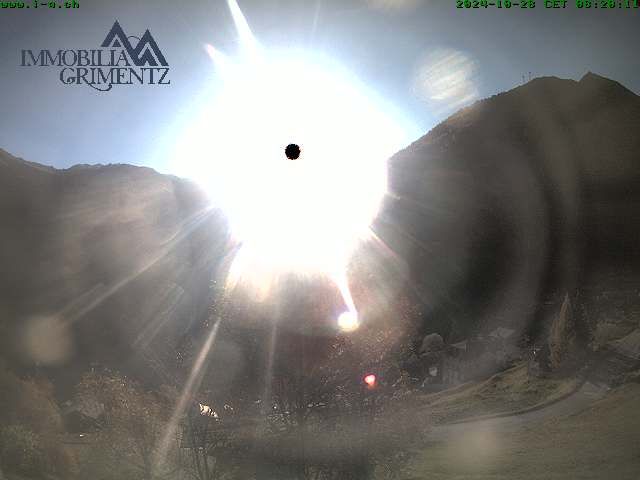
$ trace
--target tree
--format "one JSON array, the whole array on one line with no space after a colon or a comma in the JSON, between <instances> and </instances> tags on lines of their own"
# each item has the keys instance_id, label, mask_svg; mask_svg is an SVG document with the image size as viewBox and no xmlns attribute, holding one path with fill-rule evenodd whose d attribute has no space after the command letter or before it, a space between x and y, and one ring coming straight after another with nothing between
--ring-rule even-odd
<instances>
[{"instance_id":1,"label":"tree","mask_svg":"<svg viewBox=\"0 0 640 480\"><path fill-rule=\"evenodd\" d=\"M140 385L126 377L110 371L100 373L92 372L84 375L77 389L77 397L93 398L104 406L104 412L100 419L100 426L93 448L99 452L101 456L97 456L95 451L84 460L108 464L98 466L97 470L101 478L111 478L110 474L123 475L146 480L168 478L176 472L175 449L170 451L167 458L163 458L161 464L157 462L157 450L168 423L170 408L157 394L143 390Z\"/></svg>"},{"instance_id":2,"label":"tree","mask_svg":"<svg viewBox=\"0 0 640 480\"><path fill-rule=\"evenodd\" d=\"M570 367L574 363L577 352L577 345L578 341L577 334L576 318L573 311L571 301L567 292L564 298L559 314L555 317L550 329L549 340L549 359L552 370L557 370Z\"/></svg>"},{"instance_id":3,"label":"tree","mask_svg":"<svg viewBox=\"0 0 640 480\"><path fill-rule=\"evenodd\" d=\"M225 404L218 415L217 410L210 410L216 412L215 416L200 414L196 408L190 409L183 420L181 442L182 450L186 451L186 457L183 461L183 467L195 480L209 480L231 478L240 473L242 466L242 459L250 453L251 442L247 442L247 437L242 435L242 429L248 426L251 430L253 425L244 418L238 418L230 405Z\"/></svg>"},{"instance_id":4,"label":"tree","mask_svg":"<svg viewBox=\"0 0 640 480\"><path fill-rule=\"evenodd\" d=\"M383 478L394 478L401 473L408 451L426 429L426 422L419 420L407 389L396 381L400 375L395 349L394 331L377 327L362 327L357 336L338 335L325 339L328 344L328 353L321 357L301 358L294 362L285 360L275 364L271 397L265 409L266 429L257 449L263 461L263 467L272 470L268 473L283 478L310 479L349 479L358 480L370 478L378 471ZM367 374L376 375L369 385L363 380ZM302 337L299 342L319 342Z\"/></svg>"},{"instance_id":5,"label":"tree","mask_svg":"<svg viewBox=\"0 0 640 480\"><path fill-rule=\"evenodd\" d=\"M54 398L52 385L43 378L20 378L8 369L0 361L0 465L3 472L32 476L56 475L65 478L71 476L76 468L72 457L64 446L58 440L64 431L61 414Z\"/></svg>"}]
</instances>

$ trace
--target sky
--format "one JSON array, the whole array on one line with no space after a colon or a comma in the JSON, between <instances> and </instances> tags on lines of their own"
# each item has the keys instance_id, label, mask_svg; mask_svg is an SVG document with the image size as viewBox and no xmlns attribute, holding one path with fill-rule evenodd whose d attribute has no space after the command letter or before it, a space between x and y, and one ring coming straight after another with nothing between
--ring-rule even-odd
<instances>
[{"instance_id":1,"label":"sky","mask_svg":"<svg viewBox=\"0 0 640 480\"><path fill-rule=\"evenodd\" d=\"M24 159L63 168L82 163L125 163L149 166L165 173L174 173L170 155L174 155L177 138L220 82L219 75L204 46L208 44L232 56L238 49L238 37L226 0L170 1L79 0L80 7L74 10L41 8L0 9L0 148ZM545 9L541 0L534 9L457 9L455 0L238 0L254 35L265 49L304 49L332 59L375 93L393 113L413 125L412 135L419 137L462 106L520 85L523 77L554 76L579 80L588 70L616 80L638 94L640 90L640 62L637 47L640 43L640 9L579 10L569 1L566 9ZM20 67L21 49L89 49L98 47L116 19L128 35L140 36L149 28L170 66L170 85L122 85L101 93L85 85L64 85L58 80L59 68Z\"/></svg>"}]
</instances>

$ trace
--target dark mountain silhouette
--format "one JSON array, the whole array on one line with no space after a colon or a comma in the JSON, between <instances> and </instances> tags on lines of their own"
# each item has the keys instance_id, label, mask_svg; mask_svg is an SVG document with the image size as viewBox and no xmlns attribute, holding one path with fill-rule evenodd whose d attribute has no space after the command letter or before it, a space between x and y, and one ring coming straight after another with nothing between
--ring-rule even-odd
<instances>
[{"instance_id":1,"label":"dark mountain silhouette","mask_svg":"<svg viewBox=\"0 0 640 480\"><path fill-rule=\"evenodd\" d=\"M640 250L640 98L615 82L588 73L580 82L543 77L459 111L390 160L388 195L373 230L396 251L408 268L407 289L422 305L424 332L438 331L448 340L465 335L478 325L497 324L530 327L547 298L580 288L600 266L636 265ZM198 343L193 331L207 321L213 293L212 283L231 249L223 216L208 206L205 195L191 183L144 168L122 165L80 165L62 171L25 161L0 150L0 339L3 355L22 365L40 365L69 385L93 361L129 371L151 367L158 378L173 360L180 340ZM241 361L240 340L227 343L236 365ZM300 306L306 303L306 292L298 292Z\"/></svg>"},{"instance_id":2,"label":"dark mountain silhouette","mask_svg":"<svg viewBox=\"0 0 640 480\"><path fill-rule=\"evenodd\" d=\"M541 302L567 291L574 291L589 282L593 272L604 266L637 264L640 248L640 97L615 82L589 72L579 82L551 77L535 79L520 87L479 102L456 113L390 160L390 192L375 228L379 235L406 259L415 293L425 303L425 330L460 335L471 325L508 323L529 326Z\"/></svg>"},{"instance_id":3,"label":"dark mountain silhouette","mask_svg":"<svg viewBox=\"0 0 640 480\"><path fill-rule=\"evenodd\" d=\"M209 207L205 195L190 182L157 173L151 169L122 165L95 166L79 165L66 170L58 170L18 159L0 150L0 290L2 294L0 304L0 339L3 354L25 365L40 364L44 367L60 367L66 374L72 364L85 369L90 362L139 368L151 361L175 357L175 341L208 316L210 286L227 245L226 228L221 215ZM71 351L59 353L65 358L51 359L34 356L28 341L46 344L49 340L67 345ZM46 319L57 316L63 325Z\"/></svg>"}]
</instances>

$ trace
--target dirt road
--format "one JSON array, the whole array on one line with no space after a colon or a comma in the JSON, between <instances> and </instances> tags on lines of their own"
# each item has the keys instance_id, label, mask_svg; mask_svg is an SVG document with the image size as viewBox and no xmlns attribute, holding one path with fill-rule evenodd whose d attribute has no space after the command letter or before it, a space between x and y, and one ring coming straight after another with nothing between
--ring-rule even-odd
<instances>
[{"instance_id":1,"label":"dirt road","mask_svg":"<svg viewBox=\"0 0 640 480\"><path fill-rule=\"evenodd\" d=\"M463 435L468 431L477 429L505 432L511 432L550 418L565 416L577 413L583 410L606 394L608 387L590 382L586 382L575 392L569 396L544 408L517 415L466 422L439 425L432 428L427 437L429 442L436 442L445 440L457 435Z\"/></svg>"}]
</instances>

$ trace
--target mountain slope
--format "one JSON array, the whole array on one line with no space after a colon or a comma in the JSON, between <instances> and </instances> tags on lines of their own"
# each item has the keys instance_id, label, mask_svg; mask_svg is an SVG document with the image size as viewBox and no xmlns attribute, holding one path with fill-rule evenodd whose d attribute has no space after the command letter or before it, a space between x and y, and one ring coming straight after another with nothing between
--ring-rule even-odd
<instances>
[{"instance_id":1,"label":"mountain slope","mask_svg":"<svg viewBox=\"0 0 640 480\"><path fill-rule=\"evenodd\" d=\"M553 78L539 78L510 91L479 102L456 113L390 160L390 191L375 231L407 260L411 278L426 306L425 329L453 332L475 322L524 324L547 295L577 288L596 265L637 259L640 225L640 98L614 81L589 73L578 82Z\"/></svg>"},{"instance_id":2,"label":"mountain slope","mask_svg":"<svg viewBox=\"0 0 640 480\"><path fill-rule=\"evenodd\" d=\"M66 170L59 170L20 160L0 151L0 276L0 324L4 329L2 351L27 364L36 364L53 368L73 364L83 369L90 362L101 362L115 367L133 362L143 369L142 356L175 357L175 341L206 316L211 282L226 246L226 227L220 215L208 207L206 196L189 182L144 168L125 165L76 166Z\"/></svg>"},{"instance_id":3,"label":"mountain slope","mask_svg":"<svg viewBox=\"0 0 640 480\"><path fill-rule=\"evenodd\" d=\"M451 339L464 336L479 325L508 325L528 329L549 297L582 288L600 265L637 260L640 255L640 136L640 98L617 83L589 73L579 82L544 77L461 110L389 161L389 193L373 229L396 253L408 272L407 289L422 305L424 333L436 331ZM229 249L227 228L220 214L209 208L204 194L187 181L129 165L81 166L62 171L20 160L0 150L0 340L3 353L27 365L39 364L70 380L92 361L129 371L155 366L154 375L162 380L181 340L198 342L193 330L205 323L212 300L212 284ZM233 343L234 358L245 359L242 343L258 341L244 332ZM308 300L308 291L301 288L298 308Z\"/></svg>"}]
</instances>

